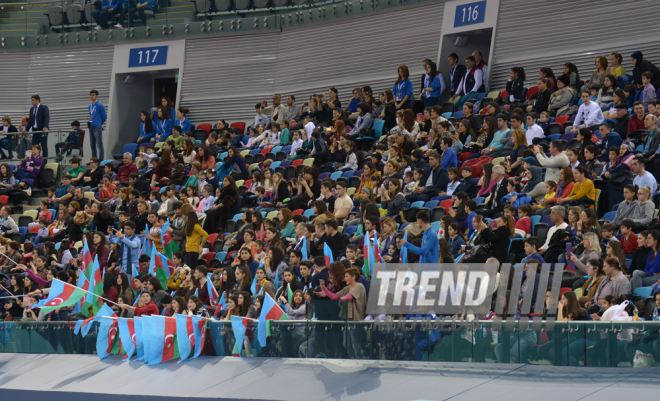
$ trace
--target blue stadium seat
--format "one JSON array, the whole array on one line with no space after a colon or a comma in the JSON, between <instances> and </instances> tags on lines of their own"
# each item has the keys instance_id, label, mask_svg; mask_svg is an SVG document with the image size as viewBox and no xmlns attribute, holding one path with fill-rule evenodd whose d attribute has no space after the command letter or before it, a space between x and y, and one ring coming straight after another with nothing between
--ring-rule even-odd
<instances>
[{"instance_id":1,"label":"blue stadium seat","mask_svg":"<svg viewBox=\"0 0 660 401\"><path fill-rule=\"evenodd\" d=\"M424 207L424 202L422 201L415 201L417 202L413 202L410 207L413 208L415 207L420 208Z\"/></svg>"},{"instance_id":2,"label":"blue stadium seat","mask_svg":"<svg viewBox=\"0 0 660 401\"><path fill-rule=\"evenodd\" d=\"M310 216L314 214L314 209L308 209L303 212L303 214L304 216L309 218Z\"/></svg>"},{"instance_id":3,"label":"blue stadium seat","mask_svg":"<svg viewBox=\"0 0 660 401\"><path fill-rule=\"evenodd\" d=\"M342 177L343 173L344 172L338 171L334 172L330 175L330 178L334 179L336 181L337 179Z\"/></svg>"},{"instance_id":4,"label":"blue stadium seat","mask_svg":"<svg viewBox=\"0 0 660 401\"><path fill-rule=\"evenodd\" d=\"M356 171L350 170L349 170L343 173L343 175L344 178L349 178L353 176L354 176L355 172Z\"/></svg>"},{"instance_id":5,"label":"blue stadium seat","mask_svg":"<svg viewBox=\"0 0 660 401\"><path fill-rule=\"evenodd\" d=\"M532 229L532 236L536 235L535 234L535 230L534 229L535 225L540 223L541 221L541 216L535 215L530 216L530 217Z\"/></svg>"},{"instance_id":6,"label":"blue stadium seat","mask_svg":"<svg viewBox=\"0 0 660 401\"><path fill-rule=\"evenodd\" d=\"M483 197L477 197L473 199L476 203L478 205L482 204L484 202L485 198Z\"/></svg>"},{"instance_id":7,"label":"blue stadium seat","mask_svg":"<svg viewBox=\"0 0 660 401\"><path fill-rule=\"evenodd\" d=\"M652 287L639 287L634 290L634 293L638 295L642 298L645 299L651 296L652 294Z\"/></svg>"},{"instance_id":8,"label":"blue stadium seat","mask_svg":"<svg viewBox=\"0 0 660 401\"><path fill-rule=\"evenodd\" d=\"M239 220L243 217L243 213L238 213L233 216L232 220L237 221Z\"/></svg>"},{"instance_id":9,"label":"blue stadium seat","mask_svg":"<svg viewBox=\"0 0 660 401\"><path fill-rule=\"evenodd\" d=\"M463 117L464 115L463 111L461 110L462 111L458 111L453 114L452 117L455 118L459 119Z\"/></svg>"},{"instance_id":10,"label":"blue stadium seat","mask_svg":"<svg viewBox=\"0 0 660 401\"><path fill-rule=\"evenodd\" d=\"M439 205L440 202L436 200L432 200L425 203L424 207L430 209L428 210L432 210Z\"/></svg>"},{"instance_id":11,"label":"blue stadium seat","mask_svg":"<svg viewBox=\"0 0 660 401\"><path fill-rule=\"evenodd\" d=\"M385 125L385 121L383 120L378 120L373 123L373 128L375 132L374 136L377 140L378 139L383 135L383 130Z\"/></svg>"},{"instance_id":12,"label":"blue stadium seat","mask_svg":"<svg viewBox=\"0 0 660 401\"><path fill-rule=\"evenodd\" d=\"M616 215L616 211L610 211L606 213L605 213L602 219L606 220L610 222L613 221Z\"/></svg>"},{"instance_id":13,"label":"blue stadium seat","mask_svg":"<svg viewBox=\"0 0 660 401\"><path fill-rule=\"evenodd\" d=\"M281 162L280 161L276 161L272 163L271 163L269 167L274 170L276 168L280 166L281 164Z\"/></svg>"},{"instance_id":14,"label":"blue stadium seat","mask_svg":"<svg viewBox=\"0 0 660 401\"><path fill-rule=\"evenodd\" d=\"M222 261L226 259L227 253L228 252L223 251L216 253L216 254L214 258L219 260Z\"/></svg>"},{"instance_id":15,"label":"blue stadium seat","mask_svg":"<svg viewBox=\"0 0 660 401\"><path fill-rule=\"evenodd\" d=\"M24 242L25 240L26 235L28 232L28 228L26 227L19 227L19 232L22 236Z\"/></svg>"},{"instance_id":16,"label":"blue stadium seat","mask_svg":"<svg viewBox=\"0 0 660 401\"><path fill-rule=\"evenodd\" d=\"M356 233L358 227L357 225L353 225L344 229L343 233L348 235L350 237Z\"/></svg>"}]
</instances>

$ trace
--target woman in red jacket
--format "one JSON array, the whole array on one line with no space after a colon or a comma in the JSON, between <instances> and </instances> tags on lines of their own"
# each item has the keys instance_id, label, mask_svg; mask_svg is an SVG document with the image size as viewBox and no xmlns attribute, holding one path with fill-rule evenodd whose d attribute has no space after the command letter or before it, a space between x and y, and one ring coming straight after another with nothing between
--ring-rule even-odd
<instances>
[{"instance_id":1,"label":"woman in red jacket","mask_svg":"<svg viewBox=\"0 0 660 401\"><path fill-rule=\"evenodd\" d=\"M134 312L134 317L138 317L148 315L160 315L157 307L151 298L151 294L146 291L141 294L141 296L136 307L119 302L119 307L123 309L127 309Z\"/></svg>"}]
</instances>

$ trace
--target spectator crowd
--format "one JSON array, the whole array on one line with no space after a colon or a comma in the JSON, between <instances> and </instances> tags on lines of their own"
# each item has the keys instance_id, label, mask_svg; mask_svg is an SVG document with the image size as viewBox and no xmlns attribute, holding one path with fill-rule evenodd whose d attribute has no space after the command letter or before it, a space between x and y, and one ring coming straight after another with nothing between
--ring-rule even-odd
<instances>
[{"instance_id":1,"label":"spectator crowd","mask_svg":"<svg viewBox=\"0 0 660 401\"><path fill-rule=\"evenodd\" d=\"M652 317L660 275L660 225L655 198L660 167L660 99L660 70L639 51L630 56L634 71L626 73L619 53L596 57L594 70L581 75L575 65L567 62L557 76L547 66L534 73L514 65L502 91L487 91L487 64L478 51L462 60L454 53L447 59L452 74L446 80L432 60L423 61L425 73L413 85L407 65L399 66L392 88L375 95L369 85L354 89L347 103L334 87L303 100L278 94L255 104L254 123L191 124L185 109L164 96L156 107L142 111L139 133L121 160L102 160L92 156L88 167L72 157L57 186L49 188L24 244L12 238L20 231L7 204L0 211L0 269L6 280L2 294L25 296L0 301L5 319L66 320L72 311L64 309L44 315L30 306L47 294L52 278L76 284L83 239L103 270L104 297L118 304L114 307L121 316L182 313L231 320L231 316L259 317L266 293L279 302L293 320L311 319L310 304L341 300L349 320L386 319L365 314L369 287L368 249L375 248L376 258L388 263L415 262L429 263L484 262L523 264L526 272L520 298L505 301L518 303L527 292L550 286L540 280L540 264L565 263L558 320L599 320L610 306L631 302L626 316ZM0 165L0 187L11 187L27 180L37 181L44 166L41 147L37 143L19 166ZM147 273L150 261L145 243L164 253L163 234L167 234L179 249L170 256L176 267L166 284ZM358 337L334 349L359 358ZM211 308L207 279L226 303L223 307ZM519 353L541 340L531 331L520 337ZM100 157L104 155L101 137L105 116L94 125ZM66 157L78 135L58 145L58 154ZM641 345L628 342L624 351L633 354ZM5 132L12 132L10 117L4 117ZM80 134L80 123L72 122L72 133ZM325 248L331 251L333 263L326 263ZM493 345L496 357L501 359L501 345ZM333 317L328 311L315 315L320 319Z\"/></svg>"}]
</instances>

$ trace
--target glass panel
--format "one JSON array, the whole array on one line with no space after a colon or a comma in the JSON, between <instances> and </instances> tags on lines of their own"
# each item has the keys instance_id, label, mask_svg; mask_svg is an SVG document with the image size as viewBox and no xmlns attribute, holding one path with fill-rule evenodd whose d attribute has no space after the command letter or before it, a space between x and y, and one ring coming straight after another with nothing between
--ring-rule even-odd
<instances>
[{"instance_id":1,"label":"glass panel","mask_svg":"<svg viewBox=\"0 0 660 401\"><path fill-rule=\"evenodd\" d=\"M560 366L620 367L645 367L660 359L660 325L652 322L555 322L550 326L544 322L541 327L527 328L521 332L519 322L493 330L493 322L487 321L440 326L407 320L396 320L357 322L337 320L272 321L267 347L261 348L258 342L259 324L254 320L245 335L243 357L260 356L306 358L337 358L387 360L409 360L461 362L529 363ZM0 352L56 354L95 354L99 323L93 322L87 337L72 334L76 322L57 322L12 321L0 323ZM230 321L209 322L208 341L204 355L230 356L235 354L235 339ZM313 302L313 312L322 315L337 313L333 306L337 302L322 300Z\"/></svg>"},{"instance_id":2,"label":"glass panel","mask_svg":"<svg viewBox=\"0 0 660 401\"><path fill-rule=\"evenodd\" d=\"M612 337L610 351L612 355L612 366L639 367L645 367L654 366L654 361L660 361L660 332L657 322L612 322L613 330L610 337Z\"/></svg>"},{"instance_id":3,"label":"glass panel","mask_svg":"<svg viewBox=\"0 0 660 401\"><path fill-rule=\"evenodd\" d=\"M307 351L310 345L309 336L309 331L307 322L303 321L274 321L270 323L270 341L267 348L261 350L260 356L303 358L307 357Z\"/></svg>"}]
</instances>

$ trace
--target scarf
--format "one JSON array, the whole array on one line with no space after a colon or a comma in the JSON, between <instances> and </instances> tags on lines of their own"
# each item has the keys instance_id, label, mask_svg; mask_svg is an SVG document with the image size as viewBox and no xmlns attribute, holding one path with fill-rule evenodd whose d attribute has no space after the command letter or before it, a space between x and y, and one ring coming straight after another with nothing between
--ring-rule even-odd
<instances>
[{"instance_id":1,"label":"scarf","mask_svg":"<svg viewBox=\"0 0 660 401\"><path fill-rule=\"evenodd\" d=\"M576 91L576 90L569 86L567 86L555 92L550 96L550 101L548 102L552 103L555 97L559 97L558 98L566 91L569 90L574 97L577 92Z\"/></svg>"},{"instance_id":2,"label":"scarf","mask_svg":"<svg viewBox=\"0 0 660 401\"><path fill-rule=\"evenodd\" d=\"M527 193L532 191L538 183L542 182L543 172L541 168L536 166L531 166L527 169L532 173L532 178L530 179L522 190L523 192Z\"/></svg>"}]
</instances>

